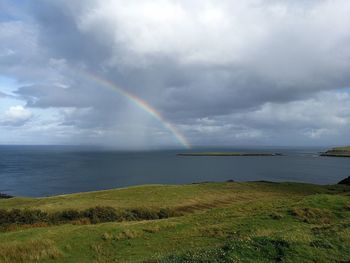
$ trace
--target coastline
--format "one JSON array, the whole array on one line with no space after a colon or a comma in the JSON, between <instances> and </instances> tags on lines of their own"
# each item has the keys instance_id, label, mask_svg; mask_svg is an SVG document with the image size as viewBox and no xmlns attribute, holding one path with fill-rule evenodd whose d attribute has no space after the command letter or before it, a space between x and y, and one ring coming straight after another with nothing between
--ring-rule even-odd
<instances>
[{"instance_id":1,"label":"coastline","mask_svg":"<svg viewBox=\"0 0 350 263\"><path fill-rule=\"evenodd\" d=\"M346 146L348 147L336 147L326 151L320 154L320 156L333 157L350 157L350 146Z\"/></svg>"}]
</instances>

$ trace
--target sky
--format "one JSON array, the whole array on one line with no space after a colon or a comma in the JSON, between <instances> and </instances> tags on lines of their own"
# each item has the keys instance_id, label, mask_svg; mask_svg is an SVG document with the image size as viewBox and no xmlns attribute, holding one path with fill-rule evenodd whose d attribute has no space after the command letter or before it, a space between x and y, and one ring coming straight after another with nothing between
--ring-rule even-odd
<instances>
[{"instance_id":1,"label":"sky","mask_svg":"<svg viewBox=\"0 0 350 263\"><path fill-rule=\"evenodd\" d=\"M119 149L133 149L182 148L200 146L317 146L350 144L350 0L224 0L220 1L210 0L56 0L0 0L0 144L74 144L110 146Z\"/></svg>"}]
</instances>

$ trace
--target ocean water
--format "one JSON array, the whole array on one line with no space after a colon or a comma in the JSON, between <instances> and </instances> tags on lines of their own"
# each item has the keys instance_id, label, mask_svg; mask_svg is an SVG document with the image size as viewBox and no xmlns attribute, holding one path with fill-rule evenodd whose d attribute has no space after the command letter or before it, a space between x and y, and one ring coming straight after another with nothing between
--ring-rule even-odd
<instances>
[{"instance_id":1,"label":"ocean water","mask_svg":"<svg viewBox=\"0 0 350 263\"><path fill-rule=\"evenodd\" d=\"M285 148L275 149L269 148L249 149L198 149L198 151L233 151L282 153L286 156L264 157L191 157L177 156L176 153L187 152L182 150L172 150L133 152L122 152L82 147L60 146L0 146L0 192L18 196L45 196L85 191L89 191L143 184L181 184L206 181L223 181L231 179L238 181L266 180L273 181L292 181L322 184L333 184L350 175L350 158L319 157L317 152L326 150L322 148Z\"/></svg>"}]
</instances>

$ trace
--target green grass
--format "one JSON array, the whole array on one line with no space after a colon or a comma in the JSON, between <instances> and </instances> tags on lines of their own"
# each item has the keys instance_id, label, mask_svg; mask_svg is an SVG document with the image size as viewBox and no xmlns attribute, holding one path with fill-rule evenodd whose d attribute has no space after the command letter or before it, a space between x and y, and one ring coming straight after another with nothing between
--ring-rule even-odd
<instances>
[{"instance_id":1,"label":"green grass","mask_svg":"<svg viewBox=\"0 0 350 263\"><path fill-rule=\"evenodd\" d=\"M118 209L137 209L141 208L156 209L167 208L181 212L182 216L159 220L114 222L95 224L65 224L53 226L20 226L12 230L0 233L0 262L157 262L161 263L172 262L346 262L350 260L350 186L338 185L324 186L307 184L289 183L247 182L249 183L209 183L185 185L149 185L104 191L40 198L22 198L0 199L0 209L38 209L48 212L61 211L65 209L73 209L82 210L97 206L108 206Z\"/></svg>"},{"instance_id":2,"label":"green grass","mask_svg":"<svg viewBox=\"0 0 350 263\"><path fill-rule=\"evenodd\" d=\"M346 146L342 147L338 147L332 148L335 150L341 150L346 151L350 151L350 146Z\"/></svg>"}]
</instances>

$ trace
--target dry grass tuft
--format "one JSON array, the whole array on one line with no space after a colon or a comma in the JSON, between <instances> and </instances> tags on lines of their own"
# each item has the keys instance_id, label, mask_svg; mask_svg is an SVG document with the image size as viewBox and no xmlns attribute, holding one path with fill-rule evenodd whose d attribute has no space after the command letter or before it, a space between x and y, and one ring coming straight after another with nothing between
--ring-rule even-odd
<instances>
[{"instance_id":1,"label":"dry grass tuft","mask_svg":"<svg viewBox=\"0 0 350 263\"><path fill-rule=\"evenodd\" d=\"M158 226L149 226L151 227L144 228L143 231L147 233L156 233L160 232L161 228Z\"/></svg>"},{"instance_id":2,"label":"dry grass tuft","mask_svg":"<svg viewBox=\"0 0 350 263\"><path fill-rule=\"evenodd\" d=\"M295 208L291 210L291 215L302 221L306 223L315 224L330 224L333 218L332 214L329 210L316 208Z\"/></svg>"},{"instance_id":3,"label":"dry grass tuft","mask_svg":"<svg viewBox=\"0 0 350 263\"><path fill-rule=\"evenodd\" d=\"M270 214L270 217L275 220L280 220L284 218L284 215L280 213L276 212L274 212Z\"/></svg>"},{"instance_id":4,"label":"dry grass tuft","mask_svg":"<svg viewBox=\"0 0 350 263\"><path fill-rule=\"evenodd\" d=\"M143 236L143 232L141 232L133 230L132 230L127 229L115 235L114 238L115 240L132 239L137 238Z\"/></svg>"},{"instance_id":5,"label":"dry grass tuft","mask_svg":"<svg viewBox=\"0 0 350 263\"><path fill-rule=\"evenodd\" d=\"M29 224L21 225L13 224L3 227L3 230L8 232L21 230L26 229L36 228L43 227L49 227L50 225L48 223L44 222L37 222L39 223Z\"/></svg>"},{"instance_id":6,"label":"dry grass tuft","mask_svg":"<svg viewBox=\"0 0 350 263\"><path fill-rule=\"evenodd\" d=\"M209 237L220 238L225 238L231 233L229 233L223 229L218 226L215 226L211 227L201 227L198 229L201 234L201 235Z\"/></svg>"},{"instance_id":7,"label":"dry grass tuft","mask_svg":"<svg viewBox=\"0 0 350 263\"><path fill-rule=\"evenodd\" d=\"M81 219L70 222L74 225L87 225L91 224L91 220L88 218L83 218Z\"/></svg>"},{"instance_id":8,"label":"dry grass tuft","mask_svg":"<svg viewBox=\"0 0 350 263\"><path fill-rule=\"evenodd\" d=\"M61 254L60 250L56 247L54 241L47 239L41 240L33 240L25 242L20 242L16 241L3 244L0 244L0 262L4 263L15 262L29 262L33 261L36 262L40 260L47 259L55 259L60 258Z\"/></svg>"},{"instance_id":9,"label":"dry grass tuft","mask_svg":"<svg viewBox=\"0 0 350 263\"><path fill-rule=\"evenodd\" d=\"M113 234L106 232L104 233L103 233L101 238L104 240L112 240L114 238Z\"/></svg>"},{"instance_id":10,"label":"dry grass tuft","mask_svg":"<svg viewBox=\"0 0 350 263\"><path fill-rule=\"evenodd\" d=\"M101 237L102 239L102 240L106 241L117 240L115 241L122 240L132 239L136 238L141 237L145 234L144 233L143 231L139 231L126 229L121 232L115 234L107 232L104 232Z\"/></svg>"},{"instance_id":11,"label":"dry grass tuft","mask_svg":"<svg viewBox=\"0 0 350 263\"><path fill-rule=\"evenodd\" d=\"M346 204L345 203L344 210L349 211L350 211L350 202Z\"/></svg>"},{"instance_id":12,"label":"dry grass tuft","mask_svg":"<svg viewBox=\"0 0 350 263\"><path fill-rule=\"evenodd\" d=\"M100 244L91 244L91 247L90 245L91 250L95 252L97 254L102 254L103 252L103 246Z\"/></svg>"}]
</instances>

